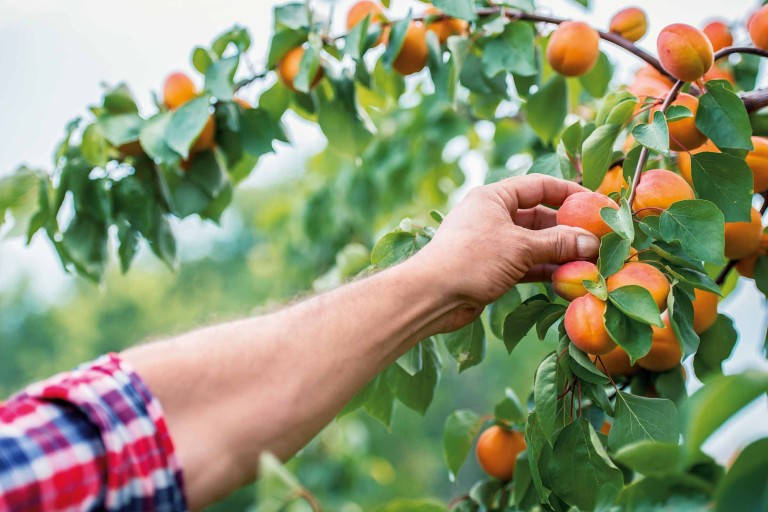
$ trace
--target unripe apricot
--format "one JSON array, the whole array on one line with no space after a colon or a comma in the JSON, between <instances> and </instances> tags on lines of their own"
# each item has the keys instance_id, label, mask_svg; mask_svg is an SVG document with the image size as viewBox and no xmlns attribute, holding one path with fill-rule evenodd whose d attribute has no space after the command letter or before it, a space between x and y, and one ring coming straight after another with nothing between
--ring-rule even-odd
<instances>
[{"instance_id":1,"label":"unripe apricot","mask_svg":"<svg viewBox=\"0 0 768 512\"><path fill-rule=\"evenodd\" d=\"M712 67L714 60L714 52L711 42L703 32L689 25L677 23L665 27L661 32L657 40L657 48L661 64L666 71L679 80L690 82L698 81Z\"/></svg>"},{"instance_id":2,"label":"unripe apricot","mask_svg":"<svg viewBox=\"0 0 768 512\"><path fill-rule=\"evenodd\" d=\"M573 300L567 309L563 320L565 329L571 341L582 351L590 354L599 355L605 354L613 350L617 346L606 331L604 316L607 304L590 293Z\"/></svg>"},{"instance_id":3,"label":"unripe apricot","mask_svg":"<svg viewBox=\"0 0 768 512\"><path fill-rule=\"evenodd\" d=\"M717 319L718 313L717 309L719 298L717 294L704 290L694 289L695 297L692 302L694 314L693 324L693 328L696 333L700 334L707 330L714 324Z\"/></svg>"},{"instance_id":4,"label":"unripe apricot","mask_svg":"<svg viewBox=\"0 0 768 512\"><path fill-rule=\"evenodd\" d=\"M682 176L691 186L693 185L692 176L692 167L691 156L703 152L720 152L720 150L708 139L703 145L696 149L689 152L685 151L678 153L678 168Z\"/></svg>"},{"instance_id":5,"label":"unripe apricot","mask_svg":"<svg viewBox=\"0 0 768 512\"><path fill-rule=\"evenodd\" d=\"M163 91L163 100L166 106L172 110L177 108L186 103L197 96L197 90L195 84L186 74L180 72L176 72L169 75L164 82Z\"/></svg>"},{"instance_id":6,"label":"unripe apricot","mask_svg":"<svg viewBox=\"0 0 768 512\"><path fill-rule=\"evenodd\" d=\"M733 43L733 36L728 26L724 23L720 21L713 21L706 25L702 30L711 42L714 51L716 52L723 48L731 46Z\"/></svg>"},{"instance_id":7,"label":"unripe apricot","mask_svg":"<svg viewBox=\"0 0 768 512\"><path fill-rule=\"evenodd\" d=\"M476 447L476 454L479 465L489 475L499 480L506 481L510 480L514 474L517 456L527 447L523 434L517 431L506 429L496 424L487 429L479 436Z\"/></svg>"},{"instance_id":8,"label":"unripe apricot","mask_svg":"<svg viewBox=\"0 0 768 512\"><path fill-rule=\"evenodd\" d=\"M756 47L764 50L768 50L768 5L765 5L752 15L748 23L748 29L753 43Z\"/></svg>"},{"instance_id":9,"label":"unripe apricot","mask_svg":"<svg viewBox=\"0 0 768 512\"><path fill-rule=\"evenodd\" d=\"M445 18L430 22L427 26L427 30L434 32L437 36L440 43L445 44L448 38L453 35L463 35L467 33L468 27L468 23L464 20L448 17L443 17ZM433 6L431 6L425 11L425 15L430 16L441 15L444 13Z\"/></svg>"},{"instance_id":10,"label":"unripe apricot","mask_svg":"<svg viewBox=\"0 0 768 512\"><path fill-rule=\"evenodd\" d=\"M387 19L382 5L378 2L370 0L362 0L352 5L348 12L346 23L347 32L349 32L360 22L370 15L369 25L386 23ZM387 40L389 32L389 27L387 26L382 31L376 43L379 44Z\"/></svg>"},{"instance_id":11,"label":"unripe apricot","mask_svg":"<svg viewBox=\"0 0 768 512\"><path fill-rule=\"evenodd\" d=\"M210 115L204 127L190 149L191 153L198 153L212 148L215 141L215 121L213 116Z\"/></svg>"},{"instance_id":12,"label":"unripe apricot","mask_svg":"<svg viewBox=\"0 0 768 512\"><path fill-rule=\"evenodd\" d=\"M751 138L754 149L747 154L746 161L753 174L754 193L761 193L768 189L768 138L754 136Z\"/></svg>"},{"instance_id":13,"label":"unripe apricot","mask_svg":"<svg viewBox=\"0 0 768 512\"><path fill-rule=\"evenodd\" d=\"M646 14L643 10L636 7L631 7L622 10L615 14L611 20L609 28L610 31L619 35L630 41L635 42L642 38L646 34L648 22Z\"/></svg>"},{"instance_id":14,"label":"unripe apricot","mask_svg":"<svg viewBox=\"0 0 768 512\"><path fill-rule=\"evenodd\" d=\"M552 273L552 283L554 291L560 296L565 299L571 301L588 293L582 282L585 280L597 281L599 273L597 266L593 263L586 261L574 261L563 264Z\"/></svg>"},{"instance_id":15,"label":"unripe apricot","mask_svg":"<svg viewBox=\"0 0 768 512\"><path fill-rule=\"evenodd\" d=\"M669 323L669 319L665 316L664 320L665 326L663 329L652 325L652 345L648 354L637 361L637 365L647 370L655 372L662 372L670 370L679 365L682 357L682 350L679 342L676 337L672 328Z\"/></svg>"},{"instance_id":16,"label":"unripe apricot","mask_svg":"<svg viewBox=\"0 0 768 512\"><path fill-rule=\"evenodd\" d=\"M623 286L635 285L647 289L662 313L666 308L667 298L670 290L670 286L668 281L662 272L655 267L649 264L640 262L628 262L617 272L609 277L606 281L608 291L611 292Z\"/></svg>"},{"instance_id":17,"label":"unripe apricot","mask_svg":"<svg viewBox=\"0 0 768 512\"><path fill-rule=\"evenodd\" d=\"M748 256L755 252L759 249L761 237L763 233L762 221L760 213L754 208L751 209L751 220L748 222L725 222L725 256L730 259L738 260Z\"/></svg>"},{"instance_id":18,"label":"unripe apricot","mask_svg":"<svg viewBox=\"0 0 768 512\"><path fill-rule=\"evenodd\" d=\"M409 75L422 70L426 66L428 55L428 48L426 40L426 30L423 24L418 22L410 22L407 28L401 49L393 63L393 68L399 73L403 75Z\"/></svg>"},{"instance_id":19,"label":"unripe apricot","mask_svg":"<svg viewBox=\"0 0 768 512\"><path fill-rule=\"evenodd\" d=\"M679 119L668 123L669 135L669 145L672 150L679 151L692 150L699 147L707 140L706 136L697 129L695 122L695 117L697 113L699 102L697 98L689 94L681 93L671 104L687 107L692 112L693 116ZM652 117L656 111L660 110L661 106L655 106L651 111L650 116Z\"/></svg>"},{"instance_id":20,"label":"unripe apricot","mask_svg":"<svg viewBox=\"0 0 768 512\"><path fill-rule=\"evenodd\" d=\"M715 63L710 69L704 76L704 81L719 80L724 80L728 82L733 85L737 84L735 78L731 71Z\"/></svg>"},{"instance_id":21,"label":"unripe apricot","mask_svg":"<svg viewBox=\"0 0 768 512\"><path fill-rule=\"evenodd\" d=\"M618 210L618 205L612 200L606 196L595 192L588 192L578 192L569 196L563 203L557 212L557 224L562 225L577 227L587 230L596 236L601 237L610 232L611 228L606 224L600 215L600 210L605 207L609 207Z\"/></svg>"},{"instance_id":22,"label":"unripe apricot","mask_svg":"<svg viewBox=\"0 0 768 512\"><path fill-rule=\"evenodd\" d=\"M599 34L594 29L584 22L568 21L560 24L553 33L548 44L546 56L549 63L555 71L566 76L580 76L591 70L597 62L599 55Z\"/></svg>"},{"instance_id":23,"label":"unripe apricot","mask_svg":"<svg viewBox=\"0 0 768 512\"><path fill-rule=\"evenodd\" d=\"M635 374L638 370L637 366L631 365L629 356L623 348L618 346L606 354L600 356L600 361L597 360L597 356L589 356L600 371L613 377L628 376Z\"/></svg>"},{"instance_id":24,"label":"unripe apricot","mask_svg":"<svg viewBox=\"0 0 768 512\"><path fill-rule=\"evenodd\" d=\"M736 263L735 267L739 273L741 275L748 278L754 278L754 275L757 258L760 256L768 256L768 233L764 232L761 237L759 247L757 251L746 257L741 259Z\"/></svg>"},{"instance_id":25,"label":"unripe apricot","mask_svg":"<svg viewBox=\"0 0 768 512\"><path fill-rule=\"evenodd\" d=\"M635 198L632 206L638 217L642 219L650 215L659 215L675 202L694 199L695 195L690 185L680 176L668 170L656 169L645 171L642 175L637 186Z\"/></svg>"},{"instance_id":26,"label":"unripe apricot","mask_svg":"<svg viewBox=\"0 0 768 512\"><path fill-rule=\"evenodd\" d=\"M621 165L616 165L609 169L601 183L595 191L598 193L606 195L613 193L617 193L621 192L622 188L627 189L628 185L623 174L623 170Z\"/></svg>"},{"instance_id":27,"label":"unripe apricot","mask_svg":"<svg viewBox=\"0 0 768 512\"><path fill-rule=\"evenodd\" d=\"M278 65L278 73L281 79L286 86L295 91L294 81L299 72L301 62L305 52L305 49L301 47L295 47L286 53ZM323 71L322 67L318 67L315 75L310 85L310 89L316 86L319 81L323 78Z\"/></svg>"}]
</instances>

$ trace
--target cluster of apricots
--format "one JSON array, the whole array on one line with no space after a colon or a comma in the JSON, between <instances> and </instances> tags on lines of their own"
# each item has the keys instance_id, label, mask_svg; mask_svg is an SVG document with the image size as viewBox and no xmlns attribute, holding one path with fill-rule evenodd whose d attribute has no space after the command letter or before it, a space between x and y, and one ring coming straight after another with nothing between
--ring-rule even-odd
<instances>
[{"instance_id":1,"label":"cluster of apricots","mask_svg":"<svg viewBox=\"0 0 768 512\"><path fill-rule=\"evenodd\" d=\"M163 88L163 99L164 103L169 110L175 110L200 94L191 78L185 74L180 72L176 72L169 75L166 79ZM210 115L202 131L195 141L190 149L190 154L193 155L211 149L215 141L215 121L213 115Z\"/></svg>"},{"instance_id":2,"label":"cluster of apricots","mask_svg":"<svg viewBox=\"0 0 768 512\"><path fill-rule=\"evenodd\" d=\"M501 481L511 480L514 474L517 456L527 448L523 434L519 431L498 425L493 425L482 432L477 441L475 450L478 463L487 474Z\"/></svg>"}]
</instances>

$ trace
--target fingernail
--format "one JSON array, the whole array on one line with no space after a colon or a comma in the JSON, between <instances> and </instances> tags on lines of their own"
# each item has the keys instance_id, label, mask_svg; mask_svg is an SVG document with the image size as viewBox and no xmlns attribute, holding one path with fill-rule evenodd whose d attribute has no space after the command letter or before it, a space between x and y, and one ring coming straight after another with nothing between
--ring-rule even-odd
<instances>
[{"instance_id":1,"label":"fingernail","mask_svg":"<svg viewBox=\"0 0 768 512\"><path fill-rule=\"evenodd\" d=\"M599 247L599 241L596 237L592 236L584 235L579 235L577 238L577 253L580 258L589 258L594 256L598 253Z\"/></svg>"}]
</instances>

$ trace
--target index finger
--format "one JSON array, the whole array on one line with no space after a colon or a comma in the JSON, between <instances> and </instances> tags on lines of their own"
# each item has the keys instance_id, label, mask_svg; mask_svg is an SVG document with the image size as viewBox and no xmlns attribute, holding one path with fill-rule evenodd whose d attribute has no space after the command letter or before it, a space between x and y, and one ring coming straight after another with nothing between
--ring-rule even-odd
<instances>
[{"instance_id":1,"label":"index finger","mask_svg":"<svg viewBox=\"0 0 768 512\"><path fill-rule=\"evenodd\" d=\"M488 185L503 201L510 212L514 212L518 209L529 209L541 204L552 206L560 206L568 196L578 192L589 191L585 187L570 181L540 174L535 174L518 177L513 177Z\"/></svg>"}]
</instances>

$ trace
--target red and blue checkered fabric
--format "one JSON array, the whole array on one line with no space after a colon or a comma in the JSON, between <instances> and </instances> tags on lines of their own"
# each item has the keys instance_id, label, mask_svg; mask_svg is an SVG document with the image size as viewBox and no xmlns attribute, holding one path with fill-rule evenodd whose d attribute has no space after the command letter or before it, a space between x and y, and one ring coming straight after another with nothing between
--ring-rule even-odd
<instances>
[{"instance_id":1,"label":"red and blue checkered fabric","mask_svg":"<svg viewBox=\"0 0 768 512\"><path fill-rule=\"evenodd\" d=\"M159 403L136 374L116 355L110 354L75 370L32 385L0 406L0 511L47 511L92 510L127 511L187 511L180 466Z\"/></svg>"}]
</instances>

